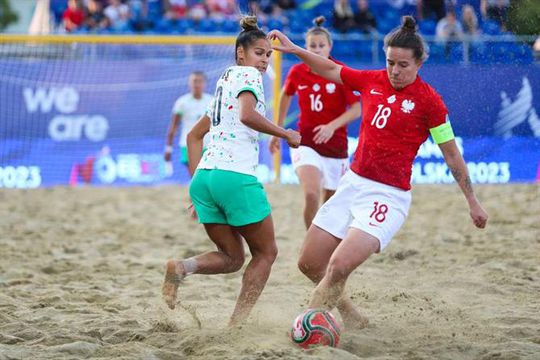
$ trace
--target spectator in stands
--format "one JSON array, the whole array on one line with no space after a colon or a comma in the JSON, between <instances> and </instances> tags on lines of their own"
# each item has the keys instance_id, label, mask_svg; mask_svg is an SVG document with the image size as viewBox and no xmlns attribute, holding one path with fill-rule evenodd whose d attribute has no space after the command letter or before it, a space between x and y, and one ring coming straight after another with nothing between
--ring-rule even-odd
<instances>
[{"instance_id":1,"label":"spectator in stands","mask_svg":"<svg viewBox=\"0 0 540 360\"><path fill-rule=\"evenodd\" d=\"M370 11L369 6L368 0L358 0L357 3L358 9L354 16L355 26L361 31L366 33L370 33L376 29L376 19L372 12Z\"/></svg>"},{"instance_id":2,"label":"spectator in stands","mask_svg":"<svg viewBox=\"0 0 540 360\"><path fill-rule=\"evenodd\" d=\"M502 29L506 31L507 12L508 14L509 2L511 0L481 0L481 11L483 18L495 21L500 24Z\"/></svg>"},{"instance_id":3,"label":"spectator in stands","mask_svg":"<svg viewBox=\"0 0 540 360\"><path fill-rule=\"evenodd\" d=\"M186 0L164 0L165 18L175 20L186 17L188 12L188 5Z\"/></svg>"},{"instance_id":4,"label":"spectator in stands","mask_svg":"<svg viewBox=\"0 0 540 360\"><path fill-rule=\"evenodd\" d=\"M471 5L467 4L462 7L461 21L463 28L463 33L469 36L474 37L478 34L478 19L474 9Z\"/></svg>"},{"instance_id":5,"label":"spectator in stands","mask_svg":"<svg viewBox=\"0 0 540 360\"><path fill-rule=\"evenodd\" d=\"M455 12L449 11L444 18L443 18L437 23L436 32L436 37L438 41L445 43L450 40L460 40L463 36L463 29L461 24L457 21Z\"/></svg>"},{"instance_id":6,"label":"spectator in stands","mask_svg":"<svg viewBox=\"0 0 540 360\"><path fill-rule=\"evenodd\" d=\"M148 5L147 0L127 0L127 4L129 8L130 18L131 23L133 28L137 31L143 31L151 25L148 19Z\"/></svg>"},{"instance_id":7,"label":"spectator in stands","mask_svg":"<svg viewBox=\"0 0 540 360\"><path fill-rule=\"evenodd\" d=\"M232 0L206 0L205 3L209 13L209 17L220 20L227 18L231 19L235 18L236 12L236 1Z\"/></svg>"},{"instance_id":8,"label":"spectator in stands","mask_svg":"<svg viewBox=\"0 0 540 360\"><path fill-rule=\"evenodd\" d=\"M122 3L121 0L109 0L109 6L105 8L104 13L107 18L109 22L109 26L112 30L121 31L128 29L129 14L130 16L128 5Z\"/></svg>"},{"instance_id":9,"label":"spectator in stands","mask_svg":"<svg viewBox=\"0 0 540 360\"><path fill-rule=\"evenodd\" d=\"M417 0L417 18L420 20L427 19L431 18L438 21L444 18L446 14L446 9L445 0Z\"/></svg>"},{"instance_id":10,"label":"spectator in stands","mask_svg":"<svg viewBox=\"0 0 540 360\"><path fill-rule=\"evenodd\" d=\"M108 20L103 11L101 2L94 0L87 0L87 15L85 21L85 25L87 29L92 31L95 30L99 30L107 28L109 24Z\"/></svg>"},{"instance_id":11,"label":"spectator in stands","mask_svg":"<svg viewBox=\"0 0 540 360\"><path fill-rule=\"evenodd\" d=\"M354 14L349 2L349 0L335 0L333 12L333 27L337 30L343 33L347 32L354 27Z\"/></svg>"},{"instance_id":12,"label":"spectator in stands","mask_svg":"<svg viewBox=\"0 0 540 360\"><path fill-rule=\"evenodd\" d=\"M445 55L447 59L450 57L453 44L453 41L462 40L463 36L463 29L459 21L457 21L455 11L449 11L444 18L443 18L437 23L436 32L436 40L441 44L445 45Z\"/></svg>"},{"instance_id":13,"label":"spectator in stands","mask_svg":"<svg viewBox=\"0 0 540 360\"><path fill-rule=\"evenodd\" d=\"M207 9L205 5L203 0L198 0L192 2L189 8L188 16L195 21L199 21L207 17L208 14Z\"/></svg>"},{"instance_id":14,"label":"spectator in stands","mask_svg":"<svg viewBox=\"0 0 540 360\"><path fill-rule=\"evenodd\" d=\"M78 0L69 0L67 9L64 12L62 17L63 21L64 28L67 32L71 32L78 29L84 22L85 14L81 5Z\"/></svg>"}]
</instances>

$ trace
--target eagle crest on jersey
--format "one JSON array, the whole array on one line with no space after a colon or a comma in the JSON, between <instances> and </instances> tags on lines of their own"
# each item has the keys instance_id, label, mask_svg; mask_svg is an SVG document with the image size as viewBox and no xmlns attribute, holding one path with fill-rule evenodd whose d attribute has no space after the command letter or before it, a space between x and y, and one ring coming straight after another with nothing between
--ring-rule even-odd
<instances>
[{"instance_id":1,"label":"eagle crest on jersey","mask_svg":"<svg viewBox=\"0 0 540 360\"><path fill-rule=\"evenodd\" d=\"M407 99L403 101L401 105L401 110L406 113L411 113L411 112L414 108L415 107L415 103L410 100L407 100Z\"/></svg>"}]
</instances>

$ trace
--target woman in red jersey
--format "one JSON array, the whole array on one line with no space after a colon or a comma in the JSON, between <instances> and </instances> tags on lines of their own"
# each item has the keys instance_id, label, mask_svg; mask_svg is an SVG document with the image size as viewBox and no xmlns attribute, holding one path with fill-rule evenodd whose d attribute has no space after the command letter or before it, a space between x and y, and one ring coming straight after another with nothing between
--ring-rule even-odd
<instances>
[{"instance_id":1,"label":"woman in red jersey","mask_svg":"<svg viewBox=\"0 0 540 360\"><path fill-rule=\"evenodd\" d=\"M359 96L355 96L352 91L341 84L326 79L316 74L303 62L292 67L288 74L280 96L279 116L278 121L279 126L283 126L293 96L297 93L300 110L298 126L302 139L300 148L290 150L292 165L295 170L303 189L305 201L304 212L304 222L308 229L319 207L321 196L321 189L323 189L323 201L328 200L334 193L340 179L349 167L347 148L347 133L346 124L360 117L361 110ZM306 37L306 47L308 51L321 56L341 65L341 63L331 58L332 40L329 31L321 26L325 20L322 16L314 20L315 26L308 31ZM273 137L270 141L269 147L272 153L280 150L280 139Z\"/></svg>"},{"instance_id":2,"label":"woman in red jersey","mask_svg":"<svg viewBox=\"0 0 540 360\"><path fill-rule=\"evenodd\" d=\"M360 130L359 141L350 170L342 179L334 196L320 208L307 233L298 263L300 270L317 285L308 307L330 309L337 306L347 326L363 327L367 325L367 319L358 312L343 291L349 274L374 253L382 251L405 221L411 201L410 184L412 164L419 147L427 138L430 133L442 152L446 162L468 203L471 218L476 227L482 228L486 226L488 215L475 196L466 165L455 142L446 107L440 96L418 76L418 71L427 57L424 40L416 31L416 23L412 17L406 15L401 26L385 36L386 69L370 71L354 70L302 49L294 44L284 34L274 30L268 36L281 42L274 49L293 54L322 76L339 84L344 84L362 94L363 119Z\"/></svg>"}]
</instances>

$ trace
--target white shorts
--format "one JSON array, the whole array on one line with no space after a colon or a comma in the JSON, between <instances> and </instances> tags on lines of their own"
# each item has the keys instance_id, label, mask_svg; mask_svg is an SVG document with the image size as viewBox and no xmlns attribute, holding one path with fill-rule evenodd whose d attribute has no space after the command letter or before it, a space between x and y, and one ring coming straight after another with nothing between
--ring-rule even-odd
<instances>
[{"instance_id":1,"label":"white shorts","mask_svg":"<svg viewBox=\"0 0 540 360\"><path fill-rule=\"evenodd\" d=\"M318 211L313 221L315 225L328 232L339 239L344 239L349 227L359 229L377 238L380 243L380 252L385 248L402 225L407 217L411 201L411 192L407 191L364 178L349 170L342 178L336 192Z\"/></svg>"},{"instance_id":2,"label":"white shorts","mask_svg":"<svg viewBox=\"0 0 540 360\"><path fill-rule=\"evenodd\" d=\"M300 166L307 165L314 166L320 170L322 175L322 188L329 190L336 190L341 177L345 174L349 167L349 159L345 158L341 159L337 158L324 157L319 154L313 149L307 146L301 146L297 148L290 148L291 161L295 172Z\"/></svg>"}]
</instances>

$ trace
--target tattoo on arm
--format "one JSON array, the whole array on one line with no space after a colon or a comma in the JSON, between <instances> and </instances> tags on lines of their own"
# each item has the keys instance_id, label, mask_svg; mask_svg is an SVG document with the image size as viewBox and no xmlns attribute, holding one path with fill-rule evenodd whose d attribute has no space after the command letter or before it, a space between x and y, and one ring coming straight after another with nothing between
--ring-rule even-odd
<instances>
[{"instance_id":1,"label":"tattoo on arm","mask_svg":"<svg viewBox=\"0 0 540 360\"><path fill-rule=\"evenodd\" d=\"M471 194L474 192L472 187L472 183L470 178L466 172L465 173L454 167L450 167L452 174L456 181L462 188L465 194Z\"/></svg>"}]
</instances>

